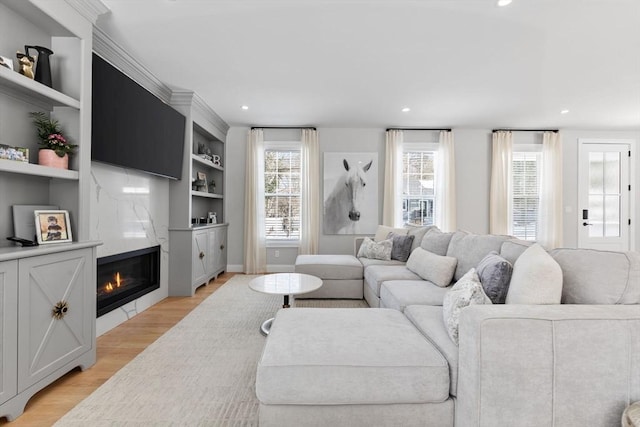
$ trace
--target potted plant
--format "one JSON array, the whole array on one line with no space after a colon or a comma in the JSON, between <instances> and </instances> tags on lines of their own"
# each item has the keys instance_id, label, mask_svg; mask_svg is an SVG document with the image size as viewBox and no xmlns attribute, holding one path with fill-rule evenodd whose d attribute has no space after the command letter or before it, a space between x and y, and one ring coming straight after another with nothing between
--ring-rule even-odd
<instances>
[{"instance_id":1,"label":"potted plant","mask_svg":"<svg viewBox=\"0 0 640 427\"><path fill-rule=\"evenodd\" d=\"M59 122L50 118L44 112L31 112L30 114L36 127L39 140L38 144L44 147L39 150L38 163L41 165L59 168L68 169L68 161L69 155L74 153L74 149L78 146L69 143L63 135Z\"/></svg>"}]
</instances>

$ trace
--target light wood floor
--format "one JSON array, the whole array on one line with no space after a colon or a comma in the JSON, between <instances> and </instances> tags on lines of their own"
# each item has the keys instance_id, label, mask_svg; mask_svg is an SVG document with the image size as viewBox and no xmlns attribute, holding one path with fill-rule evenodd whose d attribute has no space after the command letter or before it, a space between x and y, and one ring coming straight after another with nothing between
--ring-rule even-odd
<instances>
[{"instance_id":1,"label":"light wood floor","mask_svg":"<svg viewBox=\"0 0 640 427\"><path fill-rule=\"evenodd\" d=\"M82 400L89 395L132 359L183 318L193 309L235 274L226 272L207 285L197 289L194 297L169 297L103 335L97 338L97 363L86 371L75 370L62 377L32 397L26 406L24 414L9 424L4 417L0 419L0 425L11 427L43 427L52 425Z\"/></svg>"}]
</instances>

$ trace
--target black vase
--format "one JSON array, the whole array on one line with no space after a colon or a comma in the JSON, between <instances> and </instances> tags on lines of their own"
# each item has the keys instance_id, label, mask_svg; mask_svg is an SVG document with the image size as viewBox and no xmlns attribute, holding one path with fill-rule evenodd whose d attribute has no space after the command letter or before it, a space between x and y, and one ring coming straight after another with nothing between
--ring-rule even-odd
<instances>
[{"instance_id":1,"label":"black vase","mask_svg":"<svg viewBox=\"0 0 640 427\"><path fill-rule=\"evenodd\" d=\"M38 53L34 80L43 84L49 87L52 87L52 80L50 63L49 58L50 55L53 55L53 51L45 47L39 46L25 46L25 52L29 55L29 49L35 49Z\"/></svg>"}]
</instances>

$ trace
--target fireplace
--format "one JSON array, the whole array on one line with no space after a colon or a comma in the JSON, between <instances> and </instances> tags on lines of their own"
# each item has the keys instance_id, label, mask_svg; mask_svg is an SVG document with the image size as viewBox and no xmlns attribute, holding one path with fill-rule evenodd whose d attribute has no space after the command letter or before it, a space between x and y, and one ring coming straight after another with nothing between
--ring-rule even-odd
<instances>
[{"instance_id":1,"label":"fireplace","mask_svg":"<svg viewBox=\"0 0 640 427\"><path fill-rule=\"evenodd\" d=\"M154 290L159 288L160 256L160 246L153 247L104 257L97 259L97 316L99 317Z\"/></svg>"}]
</instances>

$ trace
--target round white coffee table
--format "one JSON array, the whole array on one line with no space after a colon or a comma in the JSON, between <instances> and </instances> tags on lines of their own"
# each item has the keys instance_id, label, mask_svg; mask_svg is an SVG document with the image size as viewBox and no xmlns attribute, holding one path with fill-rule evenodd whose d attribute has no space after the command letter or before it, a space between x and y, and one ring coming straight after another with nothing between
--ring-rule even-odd
<instances>
[{"instance_id":1,"label":"round white coffee table","mask_svg":"<svg viewBox=\"0 0 640 427\"><path fill-rule=\"evenodd\" d=\"M263 293L275 295L283 295L284 299L283 308L289 308L289 296L302 294L314 291L320 288L323 282L320 278L311 275L298 273L278 273L259 276L250 281L249 286L252 290ZM263 335L268 335L273 319L272 317L263 323L260 329Z\"/></svg>"}]
</instances>

